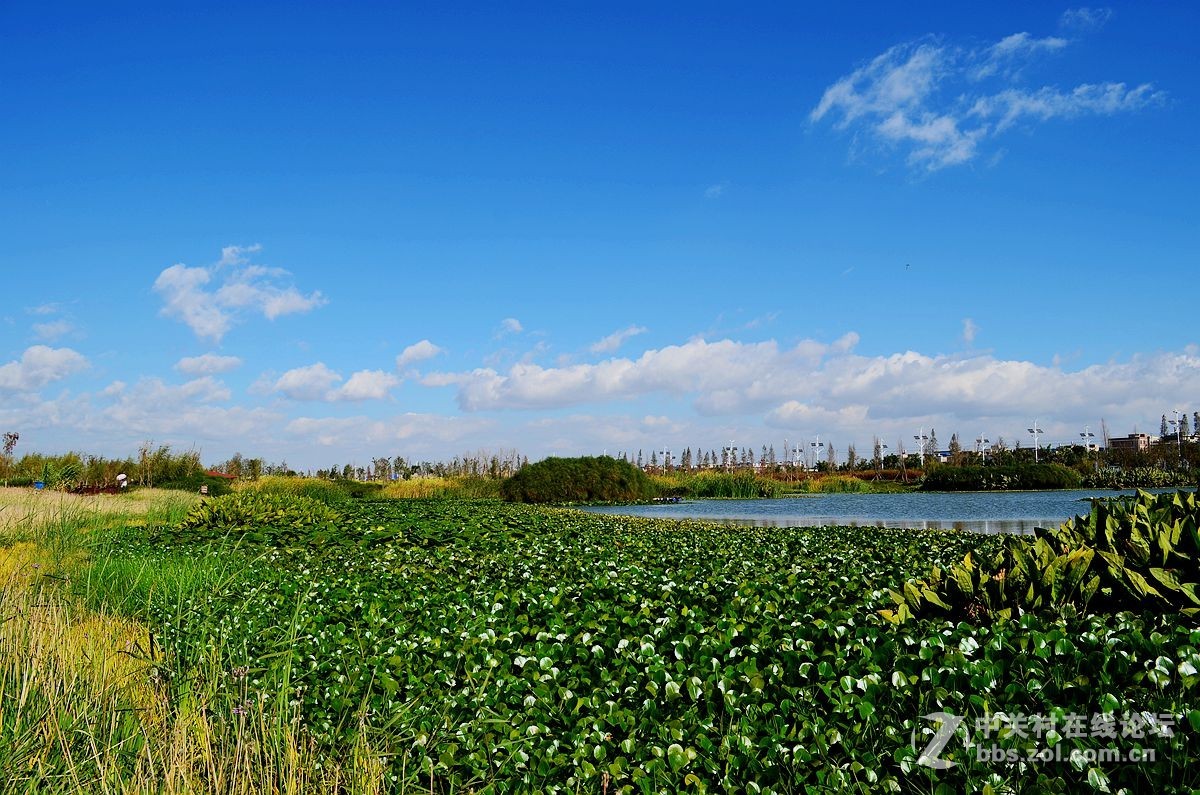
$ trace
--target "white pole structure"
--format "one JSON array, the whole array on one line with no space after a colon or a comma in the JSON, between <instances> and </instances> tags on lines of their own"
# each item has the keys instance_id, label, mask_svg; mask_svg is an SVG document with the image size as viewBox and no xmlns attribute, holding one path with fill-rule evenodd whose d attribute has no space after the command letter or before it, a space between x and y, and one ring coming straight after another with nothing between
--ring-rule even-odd
<instances>
[{"instance_id":1,"label":"white pole structure","mask_svg":"<svg viewBox=\"0 0 1200 795\"><path fill-rule=\"evenodd\" d=\"M981 453L983 462L986 465L986 458L987 448L990 443L990 439L984 437L982 432L976 440L977 448L977 452Z\"/></svg>"},{"instance_id":2,"label":"white pole structure","mask_svg":"<svg viewBox=\"0 0 1200 795\"><path fill-rule=\"evenodd\" d=\"M921 467L924 468L924 460L927 443L929 437L924 433L924 429L922 428L919 434L913 436L914 440L918 442L919 448L919 458Z\"/></svg>"},{"instance_id":3,"label":"white pole structure","mask_svg":"<svg viewBox=\"0 0 1200 795\"><path fill-rule=\"evenodd\" d=\"M1038 463L1039 448L1038 439L1038 435L1045 432L1040 427L1035 419L1034 425L1026 430L1033 436L1035 455L1035 463Z\"/></svg>"},{"instance_id":4,"label":"white pole structure","mask_svg":"<svg viewBox=\"0 0 1200 795\"><path fill-rule=\"evenodd\" d=\"M725 449L727 453L727 457L726 459L728 468L736 468L736 463L734 460L734 444L735 440L730 439L728 445Z\"/></svg>"},{"instance_id":5,"label":"white pole structure","mask_svg":"<svg viewBox=\"0 0 1200 795\"><path fill-rule=\"evenodd\" d=\"M1079 434L1083 441L1085 448L1085 462L1089 455L1094 442L1090 441L1095 437L1095 433L1091 432L1089 426L1085 425L1084 431ZM1097 456L1096 469L1098 469L1098 454Z\"/></svg>"},{"instance_id":6,"label":"white pole structure","mask_svg":"<svg viewBox=\"0 0 1200 795\"><path fill-rule=\"evenodd\" d=\"M819 441L819 433L814 441L810 445L812 449L812 465L808 467L811 471L816 469L817 448L825 448L825 443Z\"/></svg>"},{"instance_id":7,"label":"white pole structure","mask_svg":"<svg viewBox=\"0 0 1200 795\"><path fill-rule=\"evenodd\" d=\"M1177 455L1181 460L1181 423L1179 418L1180 414L1180 410L1172 410L1172 412L1175 416L1175 420L1173 422L1176 430L1177 442Z\"/></svg>"}]
</instances>

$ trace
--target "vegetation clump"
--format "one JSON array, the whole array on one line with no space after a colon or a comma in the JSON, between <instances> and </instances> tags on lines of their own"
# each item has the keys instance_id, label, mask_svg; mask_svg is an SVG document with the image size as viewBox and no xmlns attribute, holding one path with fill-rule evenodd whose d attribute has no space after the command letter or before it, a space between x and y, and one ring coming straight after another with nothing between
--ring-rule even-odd
<instances>
[{"instance_id":1,"label":"vegetation clump","mask_svg":"<svg viewBox=\"0 0 1200 795\"><path fill-rule=\"evenodd\" d=\"M340 518L340 514L324 502L306 496L254 491L243 491L207 500L192 508L175 530L174 535L193 540L217 540L229 535L247 535L253 540L299 534L310 534L312 528L335 524Z\"/></svg>"},{"instance_id":2,"label":"vegetation clump","mask_svg":"<svg viewBox=\"0 0 1200 795\"><path fill-rule=\"evenodd\" d=\"M702 471L697 473L677 472L653 476L661 495L685 497L693 499L750 499L779 497L785 489L779 481L747 471L722 472L718 471Z\"/></svg>"},{"instance_id":3,"label":"vegetation clump","mask_svg":"<svg viewBox=\"0 0 1200 795\"><path fill-rule=\"evenodd\" d=\"M1200 505L1194 492L1155 495L1139 491L1136 497L1109 501L1094 499L1090 514L1078 516L1055 529L1038 529L1033 537L1007 537L1000 550L977 561L970 551L959 563L944 571L936 567L926 579L904 584L902 590L890 592L898 608L884 611L885 617L898 623L919 615L949 616L974 620L1012 618L1028 612L1068 609L1074 615L1088 610L1178 612L1193 618L1200 615Z\"/></svg>"},{"instance_id":4,"label":"vegetation clump","mask_svg":"<svg viewBox=\"0 0 1200 795\"><path fill-rule=\"evenodd\" d=\"M551 457L524 467L502 485L502 494L507 501L530 503L611 502L634 502L652 499L658 492L656 486L644 472L628 462L607 456L568 458Z\"/></svg>"},{"instance_id":5,"label":"vegetation clump","mask_svg":"<svg viewBox=\"0 0 1200 795\"><path fill-rule=\"evenodd\" d=\"M921 489L927 491L976 491L1009 490L1070 489L1082 487L1082 477L1077 471L1057 463L1023 464L1007 466L941 466L926 472Z\"/></svg>"}]
</instances>

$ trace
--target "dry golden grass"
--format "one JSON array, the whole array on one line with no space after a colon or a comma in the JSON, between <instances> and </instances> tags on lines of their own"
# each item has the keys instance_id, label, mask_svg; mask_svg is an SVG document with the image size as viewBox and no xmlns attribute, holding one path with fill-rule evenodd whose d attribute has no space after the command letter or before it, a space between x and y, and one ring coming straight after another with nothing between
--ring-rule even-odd
<instances>
[{"instance_id":1,"label":"dry golden grass","mask_svg":"<svg viewBox=\"0 0 1200 795\"><path fill-rule=\"evenodd\" d=\"M143 492L111 497L83 497L7 488L0 491L0 513L7 542L0 541L0 793L210 793L220 795L383 792L384 762L363 742L342 758L330 759L310 742L286 693L277 694L272 704L248 703L229 720L229 700L242 697L235 679L219 667L219 652L182 687L162 676L171 664L153 651L149 627L125 617L91 612L72 596L70 585L79 567L87 564L79 540L114 519L137 520L180 510L192 501L188 495Z\"/></svg>"}]
</instances>

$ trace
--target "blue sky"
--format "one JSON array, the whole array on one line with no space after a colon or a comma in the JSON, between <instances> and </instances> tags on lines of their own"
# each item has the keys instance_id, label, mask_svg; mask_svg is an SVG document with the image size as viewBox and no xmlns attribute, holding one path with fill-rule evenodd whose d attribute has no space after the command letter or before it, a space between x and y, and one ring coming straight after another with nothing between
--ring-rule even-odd
<instances>
[{"instance_id":1,"label":"blue sky","mask_svg":"<svg viewBox=\"0 0 1200 795\"><path fill-rule=\"evenodd\" d=\"M0 426L21 432L21 450L130 453L142 439L199 449L210 462L240 451L309 468L385 454L444 459L465 451L517 448L530 456L766 444L822 439L867 451L876 434L893 446L923 429L1024 441L1035 417L1057 442L1106 422L1111 434L1157 429L1162 412L1200 410L1200 354L1192 311L1200 291L1197 269L1197 7L1191 4L854 6L783 4L412 6L397 4L231 4L207 6L5 3L0 9L0 260L6 301L0 311Z\"/></svg>"}]
</instances>

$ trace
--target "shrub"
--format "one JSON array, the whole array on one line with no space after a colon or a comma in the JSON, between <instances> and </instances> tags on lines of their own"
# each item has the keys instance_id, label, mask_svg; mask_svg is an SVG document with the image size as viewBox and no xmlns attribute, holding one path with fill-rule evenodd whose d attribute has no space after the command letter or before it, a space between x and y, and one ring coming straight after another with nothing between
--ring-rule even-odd
<instances>
[{"instance_id":1,"label":"shrub","mask_svg":"<svg viewBox=\"0 0 1200 795\"><path fill-rule=\"evenodd\" d=\"M656 487L646 474L630 463L607 456L595 457L561 458L552 457L524 467L502 485L502 495L509 501L533 503L560 502L624 502L648 500L657 494Z\"/></svg>"},{"instance_id":2,"label":"shrub","mask_svg":"<svg viewBox=\"0 0 1200 795\"><path fill-rule=\"evenodd\" d=\"M1027 464L1009 466L944 466L931 470L926 474L921 489L927 491L973 491L1006 490L1061 489L1079 488L1082 484L1082 476L1076 471L1059 463Z\"/></svg>"}]
</instances>

